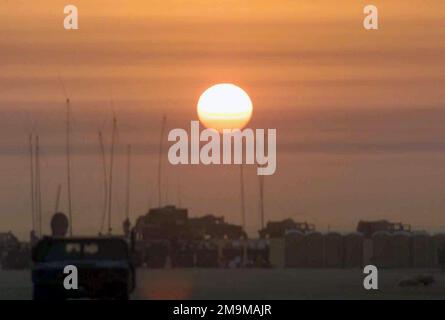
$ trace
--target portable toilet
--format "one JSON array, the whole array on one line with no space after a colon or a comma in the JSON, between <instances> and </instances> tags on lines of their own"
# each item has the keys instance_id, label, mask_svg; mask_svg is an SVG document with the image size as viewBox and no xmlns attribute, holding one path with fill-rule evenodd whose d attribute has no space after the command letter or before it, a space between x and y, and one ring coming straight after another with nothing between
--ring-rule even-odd
<instances>
[{"instance_id":1,"label":"portable toilet","mask_svg":"<svg viewBox=\"0 0 445 320\"><path fill-rule=\"evenodd\" d=\"M281 268L286 267L286 242L285 238L270 238L272 239L268 239L269 253L269 262L272 267Z\"/></svg>"},{"instance_id":2,"label":"portable toilet","mask_svg":"<svg viewBox=\"0 0 445 320\"><path fill-rule=\"evenodd\" d=\"M434 260L434 265L437 267L443 267L445 264L445 234L443 233L438 233L433 236L433 240Z\"/></svg>"},{"instance_id":3,"label":"portable toilet","mask_svg":"<svg viewBox=\"0 0 445 320\"><path fill-rule=\"evenodd\" d=\"M391 233L386 231L377 231L372 235L373 245L373 253L372 262L375 266L385 268L392 267L394 264L394 252L393 239Z\"/></svg>"},{"instance_id":4,"label":"portable toilet","mask_svg":"<svg viewBox=\"0 0 445 320\"><path fill-rule=\"evenodd\" d=\"M293 230L286 233L285 238L285 263L286 267L291 268L306 267L307 263L307 258L305 241L305 237L303 233L297 230Z\"/></svg>"},{"instance_id":5,"label":"portable toilet","mask_svg":"<svg viewBox=\"0 0 445 320\"><path fill-rule=\"evenodd\" d=\"M313 231L315 232L310 232L305 235L304 240L306 245L307 261L307 267L315 268L324 267L324 240L323 235L319 232Z\"/></svg>"},{"instance_id":6,"label":"portable toilet","mask_svg":"<svg viewBox=\"0 0 445 320\"><path fill-rule=\"evenodd\" d=\"M334 232L330 232L324 235L324 266L331 268L338 268L342 267L343 251L342 241L343 241L341 234Z\"/></svg>"},{"instance_id":7,"label":"portable toilet","mask_svg":"<svg viewBox=\"0 0 445 320\"><path fill-rule=\"evenodd\" d=\"M411 233L404 231L398 231L393 234L391 238L392 238L393 252L394 252L393 259L393 267L400 268L409 268L411 265L411 245L412 237Z\"/></svg>"},{"instance_id":8,"label":"portable toilet","mask_svg":"<svg viewBox=\"0 0 445 320\"><path fill-rule=\"evenodd\" d=\"M434 259L435 251L433 239L428 233L424 232L415 232L412 237L412 266L415 268L421 268L432 267L434 264Z\"/></svg>"},{"instance_id":9,"label":"portable toilet","mask_svg":"<svg viewBox=\"0 0 445 320\"><path fill-rule=\"evenodd\" d=\"M346 234L343 238L343 267L348 268L361 267L363 263L363 242L364 238L362 234L357 232Z\"/></svg>"}]
</instances>

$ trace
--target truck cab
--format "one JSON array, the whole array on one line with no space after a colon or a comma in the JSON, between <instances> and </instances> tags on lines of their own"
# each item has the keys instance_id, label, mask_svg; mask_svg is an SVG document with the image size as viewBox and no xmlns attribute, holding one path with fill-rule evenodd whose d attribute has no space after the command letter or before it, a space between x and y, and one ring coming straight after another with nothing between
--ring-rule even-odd
<instances>
[{"instance_id":1,"label":"truck cab","mask_svg":"<svg viewBox=\"0 0 445 320\"><path fill-rule=\"evenodd\" d=\"M32 257L33 263L32 270L33 298L37 300L76 298L93 298L128 299L135 288L135 269L132 262L131 251L126 240L118 237L96 237L86 238L43 237L35 246L32 251ZM78 289L65 289L64 280L67 275L63 271L68 264L77 267Z\"/></svg>"}]
</instances>

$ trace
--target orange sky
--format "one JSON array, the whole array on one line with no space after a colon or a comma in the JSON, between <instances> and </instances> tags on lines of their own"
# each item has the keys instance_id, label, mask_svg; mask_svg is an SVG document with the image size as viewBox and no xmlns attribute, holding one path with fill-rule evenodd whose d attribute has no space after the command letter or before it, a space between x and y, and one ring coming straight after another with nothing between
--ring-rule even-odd
<instances>
[{"instance_id":1,"label":"orange sky","mask_svg":"<svg viewBox=\"0 0 445 320\"><path fill-rule=\"evenodd\" d=\"M340 1L242 1L238 0L204 1L157 1L85 0L68 2L78 6L80 31L67 31L62 28L64 1L0 1L0 146L3 176L2 201L5 210L0 217L0 229L19 229L23 235L29 224L26 215L29 199L21 191L27 186L26 159L26 134L33 128L41 133L47 151L45 188L49 192L45 203L49 216L57 183L64 183L63 164L58 157L63 155L63 94L56 77L62 75L72 100L74 111L74 148L79 157L97 152L96 130L107 130L112 109L119 115L121 144L134 143L142 156L135 166L144 173L136 183L139 190L134 192L135 215L141 213L147 205L146 195L153 187L154 173L145 166L155 165L155 160L142 157L155 151L161 114L168 113L170 127L186 126L191 119L196 119L196 103L200 93L216 82L234 82L249 92L254 104L252 127L277 128L279 137L278 172L269 182L269 214L274 218L293 216L314 221L322 228L329 224L345 229L352 229L359 218L373 218L386 215L427 228L445 226L441 184L445 175L441 168L445 139L444 119L445 49L445 2L440 0L372 1L379 9L380 27L378 31L365 31L362 26L363 8L368 1L348 0ZM236 168L171 168L167 194L176 199L177 179L186 180L200 170L207 174L181 191L193 214L215 213L224 215L233 222L239 222L237 193L231 190L226 193L208 188L208 184L236 183ZM82 158L75 163L78 197L84 199L81 186L92 178L100 186L100 173L95 179L87 173L101 171L94 156L93 161ZM257 228L256 178L251 175L248 188L251 217L251 233ZM91 194L91 199L77 202L78 215L86 216L100 210ZM418 212L428 212L429 222ZM79 221L79 228L93 231ZM206 198L197 205L199 197Z\"/></svg>"},{"instance_id":2,"label":"orange sky","mask_svg":"<svg viewBox=\"0 0 445 320\"><path fill-rule=\"evenodd\" d=\"M2 72L0 82L5 89L0 97L3 101L32 100L54 100L58 98L53 78L59 73L65 78L72 92L79 99L106 99L111 86L115 98L128 99L169 100L168 92L173 89L176 93L175 100L195 99L196 94L211 83L224 80L243 83L261 103L257 107L266 107L271 102L285 106L294 106L297 98L301 107L325 106L329 100L338 105L355 107L359 103L363 106L387 106L395 103L420 105L437 103L441 96L436 82L444 77L444 24L445 4L441 1L386 1L374 1L380 11L380 31L367 33L362 27L364 1L350 0L335 4L331 1L186 1L106 1L75 1L80 13L80 30L71 33L62 28L64 1L4 2L0 15L1 23ZM20 94L25 85L27 90L26 97ZM324 83L323 96L319 90ZM355 90L350 90L353 81ZM185 103L179 108L188 108ZM90 90L92 83L96 90Z\"/></svg>"}]
</instances>

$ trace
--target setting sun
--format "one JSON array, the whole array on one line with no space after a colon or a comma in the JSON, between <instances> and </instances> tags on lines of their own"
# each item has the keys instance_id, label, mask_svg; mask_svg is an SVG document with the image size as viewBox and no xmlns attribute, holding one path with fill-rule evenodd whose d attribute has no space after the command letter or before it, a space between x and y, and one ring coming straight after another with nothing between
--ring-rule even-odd
<instances>
[{"instance_id":1,"label":"setting sun","mask_svg":"<svg viewBox=\"0 0 445 320\"><path fill-rule=\"evenodd\" d=\"M247 93L242 89L235 85L227 83L221 83L213 86L207 89L199 98L197 109L199 118L202 124L209 128L217 130L221 132L225 129L241 129L246 126L250 119L252 114L252 103Z\"/></svg>"}]
</instances>

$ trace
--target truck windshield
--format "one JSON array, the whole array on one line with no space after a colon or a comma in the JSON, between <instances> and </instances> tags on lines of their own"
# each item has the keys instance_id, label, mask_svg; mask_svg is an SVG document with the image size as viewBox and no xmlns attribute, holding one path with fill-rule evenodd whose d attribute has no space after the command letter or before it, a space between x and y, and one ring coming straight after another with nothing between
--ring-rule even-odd
<instances>
[{"instance_id":1,"label":"truck windshield","mask_svg":"<svg viewBox=\"0 0 445 320\"><path fill-rule=\"evenodd\" d=\"M127 259L127 246L123 241L117 240L103 240L99 241L53 241L46 243L39 248L37 254L37 260L43 262L48 262L72 260L123 260Z\"/></svg>"}]
</instances>

